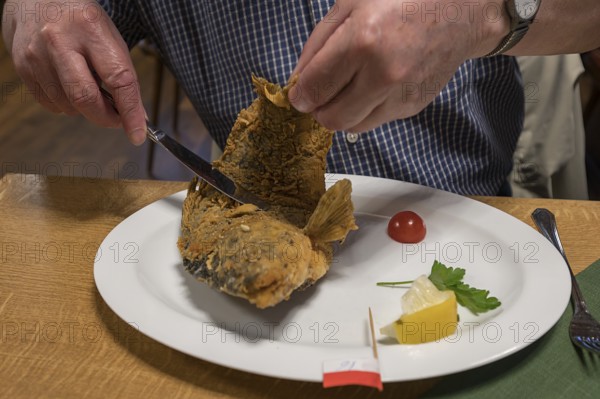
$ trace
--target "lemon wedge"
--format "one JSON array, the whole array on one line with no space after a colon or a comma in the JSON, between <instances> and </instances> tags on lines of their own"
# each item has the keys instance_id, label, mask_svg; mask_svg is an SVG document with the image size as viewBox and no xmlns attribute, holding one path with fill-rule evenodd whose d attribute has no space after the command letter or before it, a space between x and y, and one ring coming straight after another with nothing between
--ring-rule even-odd
<instances>
[{"instance_id":1,"label":"lemon wedge","mask_svg":"<svg viewBox=\"0 0 600 399\"><path fill-rule=\"evenodd\" d=\"M454 333L457 327L457 304L456 297L453 291L441 291L424 275L417 278L412 284L411 288L402 296L402 307L404 312L399 319L381 328L380 332L384 335L396 338L400 344L417 344L439 340Z\"/></svg>"}]
</instances>

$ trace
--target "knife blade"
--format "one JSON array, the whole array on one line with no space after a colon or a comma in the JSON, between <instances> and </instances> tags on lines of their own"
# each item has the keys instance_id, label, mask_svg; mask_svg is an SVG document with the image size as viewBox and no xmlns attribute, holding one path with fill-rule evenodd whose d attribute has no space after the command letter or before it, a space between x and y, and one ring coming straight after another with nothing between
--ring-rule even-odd
<instances>
[{"instance_id":1,"label":"knife blade","mask_svg":"<svg viewBox=\"0 0 600 399\"><path fill-rule=\"evenodd\" d=\"M238 202L243 204L248 203L256 205L259 208L264 210L268 208L268 203L237 184L230 178L212 166L212 164L196 154L172 138L159 128L155 127L146 117L146 123L147 127L146 132L148 138L158 144L196 175L213 187L225 195ZM109 102L115 111L117 111L114 100L110 92L99 85L100 92Z\"/></svg>"}]
</instances>

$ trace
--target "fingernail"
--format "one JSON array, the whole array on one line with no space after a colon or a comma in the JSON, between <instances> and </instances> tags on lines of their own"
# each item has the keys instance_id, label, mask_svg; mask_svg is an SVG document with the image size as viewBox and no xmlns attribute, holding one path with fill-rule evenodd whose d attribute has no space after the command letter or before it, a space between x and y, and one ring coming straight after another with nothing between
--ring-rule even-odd
<instances>
[{"instance_id":1,"label":"fingernail","mask_svg":"<svg viewBox=\"0 0 600 399\"><path fill-rule=\"evenodd\" d=\"M139 146L143 144L145 140L146 136L145 130L142 128L137 128L130 132L128 134L128 138L131 143L137 146Z\"/></svg>"},{"instance_id":2,"label":"fingernail","mask_svg":"<svg viewBox=\"0 0 600 399\"><path fill-rule=\"evenodd\" d=\"M293 86L288 93L288 98L290 102L294 107L294 108L300 112L306 113L310 110L309 105L303 100L300 89L296 86Z\"/></svg>"}]
</instances>

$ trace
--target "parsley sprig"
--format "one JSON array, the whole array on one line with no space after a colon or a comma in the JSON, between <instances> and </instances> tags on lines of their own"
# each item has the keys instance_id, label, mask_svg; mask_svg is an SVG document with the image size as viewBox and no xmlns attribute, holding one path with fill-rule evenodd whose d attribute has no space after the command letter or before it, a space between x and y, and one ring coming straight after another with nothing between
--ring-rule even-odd
<instances>
[{"instance_id":1,"label":"parsley sprig","mask_svg":"<svg viewBox=\"0 0 600 399\"><path fill-rule=\"evenodd\" d=\"M477 289L466 284L462 281L466 273L465 269L459 268L448 267L436 260L433 264L429 278L439 291L450 290L455 292L458 303L477 315L499 307L502 303L495 297L490 297L488 290ZM394 286L413 283L412 279L411 281L388 282L380 282L376 284L379 286Z\"/></svg>"}]
</instances>

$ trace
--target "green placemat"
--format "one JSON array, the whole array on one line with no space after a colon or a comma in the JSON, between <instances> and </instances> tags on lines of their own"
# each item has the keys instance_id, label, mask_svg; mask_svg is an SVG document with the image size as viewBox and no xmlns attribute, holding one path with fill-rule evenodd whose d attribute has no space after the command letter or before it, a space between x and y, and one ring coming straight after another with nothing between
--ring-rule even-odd
<instances>
[{"instance_id":1,"label":"green placemat","mask_svg":"<svg viewBox=\"0 0 600 399\"><path fill-rule=\"evenodd\" d=\"M569 305L557 324L539 340L515 354L494 363L472 370L447 376L438 383L425 397L434 398L534 398L600 398L600 356L584 352L573 346L568 336L568 326L572 316L572 307ZM600 321L600 259L576 276L591 313Z\"/></svg>"}]
</instances>

